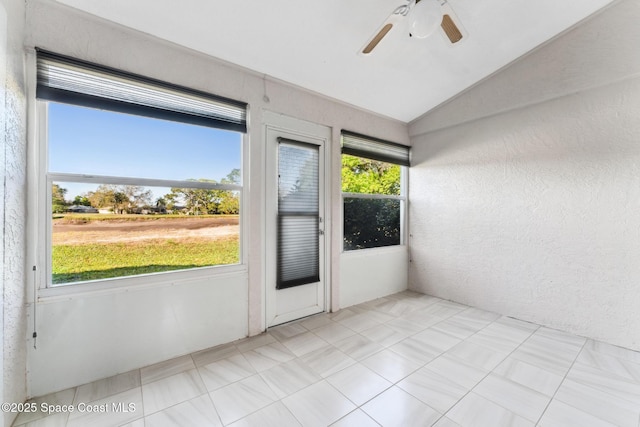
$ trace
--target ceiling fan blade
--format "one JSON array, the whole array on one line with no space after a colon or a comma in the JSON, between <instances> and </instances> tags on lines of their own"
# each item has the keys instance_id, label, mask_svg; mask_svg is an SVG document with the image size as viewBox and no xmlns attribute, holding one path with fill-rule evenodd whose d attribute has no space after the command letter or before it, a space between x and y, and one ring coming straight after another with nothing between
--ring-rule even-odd
<instances>
[{"instance_id":1,"label":"ceiling fan blade","mask_svg":"<svg viewBox=\"0 0 640 427\"><path fill-rule=\"evenodd\" d=\"M370 40L359 52L364 55L369 55L397 24L399 24L406 14L409 8L405 5L403 5L398 7L392 12L369 40Z\"/></svg>"},{"instance_id":2,"label":"ceiling fan blade","mask_svg":"<svg viewBox=\"0 0 640 427\"><path fill-rule=\"evenodd\" d=\"M393 27L393 23L386 23L376 34L371 40L364 48L361 52L366 55L370 54L373 50L388 33Z\"/></svg>"},{"instance_id":3,"label":"ceiling fan blade","mask_svg":"<svg viewBox=\"0 0 640 427\"><path fill-rule=\"evenodd\" d=\"M414 6L423 0L407 0L409 3L397 7L376 32L366 45L361 49L360 54L365 55L369 55L398 23L404 18L412 13ZM440 25L440 29L444 35L451 44L455 44L467 37L467 33L461 23L457 16L449 4L448 0L426 0L429 1L437 1L441 8L442 12L442 19ZM436 14L435 18L438 19Z\"/></svg>"},{"instance_id":4,"label":"ceiling fan blade","mask_svg":"<svg viewBox=\"0 0 640 427\"><path fill-rule=\"evenodd\" d=\"M442 31L449 41L453 44L457 43L468 36L459 19L449 4L447 0L444 0L441 4L443 15L441 26Z\"/></svg>"},{"instance_id":5,"label":"ceiling fan blade","mask_svg":"<svg viewBox=\"0 0 640 427\"><path fill-rule=\"evenodd\" d=\"M450 15L444 14L441 26L446 35L452 43L456 43L464 37L452 19Z\"/></svg>"}]
</instances>

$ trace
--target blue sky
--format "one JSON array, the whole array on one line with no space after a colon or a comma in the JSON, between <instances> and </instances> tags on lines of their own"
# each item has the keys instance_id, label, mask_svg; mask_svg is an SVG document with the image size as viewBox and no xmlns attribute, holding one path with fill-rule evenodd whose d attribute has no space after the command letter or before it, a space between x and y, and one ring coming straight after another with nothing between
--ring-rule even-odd
<instances>
[{"instance_id":1,"label":"blue sky","mask_svg":"<svg viewBox=\"0 0 640 427\"><path fill-rule=\"evenodd\" d=\"M235 168L241 168L241 134L216 129L68 105L50 102L49 107L49 172L181 180L205 178L219 181ZM97 185L62 183L61 187L68 188L67 199L72 199L78 194L93 189ZM153 189L156 197L163 195L166 189Z\"/></svg>"}]
</instances>

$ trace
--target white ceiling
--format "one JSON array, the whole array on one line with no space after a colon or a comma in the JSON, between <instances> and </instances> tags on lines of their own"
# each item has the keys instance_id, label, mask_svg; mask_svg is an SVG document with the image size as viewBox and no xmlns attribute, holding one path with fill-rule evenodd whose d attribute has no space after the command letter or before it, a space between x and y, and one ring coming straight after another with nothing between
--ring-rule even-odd
<instances>
[{"instance_id":1,"label":"white ceiling","mask_svg":"<svg viewBox=\"0 0 640 427\"><path fill-rule=\"evenodd\" d=\"M106 1L84 0L56 0L63 3L101 17L307 89L376 113L406 122L413 120L608 4L613 0L448 0L469 36L453 46L439 32L426 39L409 38L407 32L395 27L369 57L358 54L368 40L397 6L406 4L406 0L253 0L233 1L207 0L113 0Z\"/></svg>"}]
</instances>

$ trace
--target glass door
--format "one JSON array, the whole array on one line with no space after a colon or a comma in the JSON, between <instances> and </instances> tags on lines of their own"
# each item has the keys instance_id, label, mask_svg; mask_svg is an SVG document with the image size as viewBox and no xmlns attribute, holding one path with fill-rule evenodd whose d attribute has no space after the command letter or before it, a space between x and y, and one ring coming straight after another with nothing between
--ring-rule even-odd
<instances>
[{"instance_id":1,"label":"glass door","mask_svg":"<svg viewBox=\"0 0 640 427\"><path fill-rule=\"evenodd\" d=\"M265 197L266 239L265 322L266 328L325 311L327 299L326 232L331 230L326 221L325 204L325 192L327 176L325 169L325 150L331 137L331 128L276 114L265 113L266 159L266 188Z\"/></svg>"},{"instance_id":2,"label":"glass door","mask_svg":"<svg viewBox=\"0 0 640 427\"><path fill-rule=\"evenodd\" d=\"M284 289L314 283L320 281L319 241L321 217L319 211L319 146L285 138L278 137L278 221L277 240L278 248L276 289Z\"/></svg>"}]
</instances>

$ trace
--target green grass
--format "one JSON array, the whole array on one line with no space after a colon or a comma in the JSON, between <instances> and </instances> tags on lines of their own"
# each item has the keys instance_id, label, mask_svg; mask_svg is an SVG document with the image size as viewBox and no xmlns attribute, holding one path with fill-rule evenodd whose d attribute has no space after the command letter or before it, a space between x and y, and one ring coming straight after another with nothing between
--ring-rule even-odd
<instances>
[{"instance_id":1,"label":"green grass","mask_svg":"<svg viewBox=\"0 0 640 427\"><path fill-rule=\"evenodd\" d=\"M109 278L200 267L227 264L234 264L239 262L239 243L237 239L221 239L214 242L197 242L162 240L151 243L123 243L68 245L57 245L53 247L52 260L52 283L56 284Z\"/></svg>"}]
</instances>

